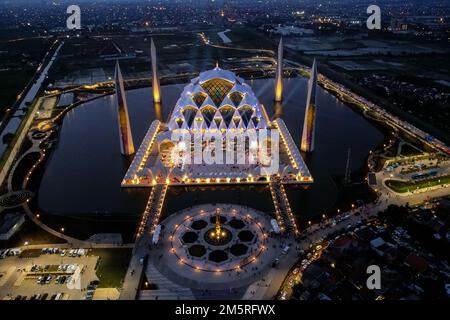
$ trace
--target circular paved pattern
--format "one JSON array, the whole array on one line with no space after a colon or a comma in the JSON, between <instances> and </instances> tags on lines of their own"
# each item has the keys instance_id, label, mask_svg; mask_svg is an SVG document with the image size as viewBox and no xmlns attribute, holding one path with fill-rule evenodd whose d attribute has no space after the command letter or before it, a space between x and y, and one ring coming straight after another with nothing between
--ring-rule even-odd
<instances>
[{"instance_id":1,"label":"circular paved pattern","mask_svg":"<svg viewBox=\"0 0 450 320\"><path fill-rule=\"evenodd\" d=\"M279 254L280 240L269 235L271 228L270 217L259 211L246 207L228 204L219 204L215 205L203 205L183 210L168 217L162 222L163 232L156 248L150 251L154 259L150 259L159 270L163 274L176 283L193 288L207 288L211 285L221 288L240 287L253 282L269 269ZM215 214L216 208L220 208L222 227L230 232L230 239L227 243L221 244L208 243L205 239L205 235L215 227ZM244 242L238 235L244 231Z\"/></svg>"},{"instance_id":2,"label":"circular paved pattern","mask_svg":"<svg viewBox=\"0 0 450 320\"><path fill-rule=\"evenodd\" d=\"M42 140L47 137L47 134L43 132L37 131L38 130L31 132L31 136L33 140Z\"/></svg>"},{"instance_id":3,"label":"circular paved pattern","mask_svg":"<svg viewBox=\"0 0 450 320\"><path fill-rule=\"evenodd\" d=\"M27 201L32 198L33 194L31 191L25 190L21 190L19 191L14 191L0 196L0 207L7 208L12 208L17 207L21 205Z\"/></svg>"},{"instance_id":4,"label":"circular paved pattern","mask_svg":"<svg viewBox=\"0 0 450 320\"><path fill-rule=\"evenodd\" d=\"M267 235L263 229L262 224L257 221L249 214L243 215L239 215L236 209L232 210L221 209L220 219L221 223L221 228L224 238L217 240L211 237L211 233L215 231L215 210L204 210L200 209L195 215L186 215L183 220L173 226L170 237L171 253L177 257L181 263L187 266L198 270L210 272L224 272L238 269L245 265L249 264L259 256L264 251ZM206 254L191 254L194 252L205 252ZM233 245L233 251L230 249ZM228 224L233 221L232 225ZM181 214L180 218L184 218Z\"/></svg>"}]
</instances>

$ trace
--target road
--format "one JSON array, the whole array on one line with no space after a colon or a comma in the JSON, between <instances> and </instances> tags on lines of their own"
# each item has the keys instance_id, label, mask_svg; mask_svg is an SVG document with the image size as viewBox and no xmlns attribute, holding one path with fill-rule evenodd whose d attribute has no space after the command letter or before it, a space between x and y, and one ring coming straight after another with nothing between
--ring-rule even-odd
<instances>
[{"instance_id":1,"label":"road","mask_svg":"<svg viewBox=\"0 0 450 320\"><path fill-rule=\"evenodd\" d=\"M144 269L146 263L141 263L141 258L144 258L146 256L147 252L148 243L145 236L139 238L135 243L132 255L130 262L123 284L120 294L120 300L135 300L137 297L139 291L139 287Z\"/></svg>"},{"instance_id":2,"label":"road","mask_svg":"<svg viewBox=\"0 0 450 320\"><path fill-rule=\"evenodd\" d=\"M300 250L308 250L311 244L319 242L336 232L346 230L351 224L352 228L363 220L376 215L377 213L386 209L389 205L393 204L401 206L410 203L420 203L424 201L450 195L450 188L443 188L425 193L413 194L405 196L391 195L391 192L385 191L379 191L379 198L375 203L340 214L338 217L345 218L333 225L332 221L337 219L336 217L325 219L321 222L313 225L306 229L302 234L306 235L308 241L299 242L298 245ZM263 295L264 299L268 299L273 298L272 291L266 291L270 294ZM291 265L291 269L295 264L298 259L292 259L295 260ZM359 211L360 215L354 215ZM282 283L281 282L278 288L280 288ZM278 279L276 283L280 283ZM288 272L284 274L287 276Z\"/></svg>"},{"instance_id":3,"label":"road","mask_svg":"<svg viewBox=\"0 0 450 320\"><path fill-rule=\"evenodd\" d=\"M368 110L374 113L384 122L395 128L399 129L408 133L423 143L440 152L444 152L445 154L450 155L450 148L442 142L407 122L402 120L378 106L362 97L357 95L344 87L344 86L332 81L324 76L320 74L319 79L326 89L330 90L331 89L339 93L341 98L346 98L357 105L362 106L364 111Z\"/></svg>"},{"instance_id":4,"label":"road","mask_svg":"<svg viewBox=\"0 0 450 320\"><path fill-rule=\"evenodd\" d=\"M1 130L2 128L1 137L2 137L6 134L16 134L23 120L26 121L27 117L23 117L22 121L16 121L16 116L22 116L27 109L29 104L34 101L41 89L42 84L46 80L49 70L53 64L61 48L64 44L63 40L60 44L57 39L45 56L42 63L38 67L35 75L26 87L23 92L19 94L19 97L14 107L8 109L0 125ZM7 149L11 147L0 142L0 158L3 157ZM54 47L59 43L58 47L53 51ZM53 55L50 57L53 52Z\"/></svg>"}]
</instances>

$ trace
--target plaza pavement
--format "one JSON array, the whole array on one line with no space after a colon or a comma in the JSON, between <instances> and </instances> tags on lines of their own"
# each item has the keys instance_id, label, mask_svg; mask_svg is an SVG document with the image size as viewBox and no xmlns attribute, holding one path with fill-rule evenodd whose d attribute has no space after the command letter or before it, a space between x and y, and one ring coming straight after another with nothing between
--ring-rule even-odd
<instances>
[{"instance_id":1,"label":"plaza pavement","mask_svg":"<svg viewBox=\"0 0 450 320\"><path fill-rule=\"evenodd\" d=\"M141 263L141 259L147 255L147 248L148 244L146 236L141 236L136 242L133 250L132 255L129 266L126 273L122 288L120 294L120 300L135 300L137 297L139 292L139 288L142 278L145 263Z\"/></svg>"},{"instance_id":2,"label":"plaza pavement","mask_svg":"<svg viewBox=\"0 0 450 320\"><path fill-rule=\"evenodd\" d=\"M171 232L176 225L181 225L187 214L194 217L194 214L199 214L200 210L204 210L205 218L209 218L215 211L216 207L226 207L226 209L222 209L222 214L233 210L237 210L237 217L244 219L246 214L249 213L255 221L260 222L265 233L269 234L271 226L269 218L263 213L256 211L251 208L228 204L218 204L214 205L205 205L197 206L187 210L183 210L182 214L176 214L169 217L163 222L165 229L157 246L152 246L149 252L150 256L149 261L164 275L170 279L183 286L203 290L227 290L247 286L265 274L279 254L283 245L280 240L280 236L265 238L267 251L266 249L258 256L257 260L241 267L239 271L210 272L197 270L191 267L180 263L179 258L170 252L171 248L171 244L169 238ZM226 263L217 266L218 269L235 268ZM181 256L185 248L177 248ZM239 261L245 258L239 258L232 264L233 266ZM201 261L196 261L192 263L196 265L201 265ZM183 257L186 262L190 258ZM260 251L257 246L255 252ZM245 256L252 256L252 253ZM261 240L262 234L259 234Z\"/></svg>"}]
</instances>

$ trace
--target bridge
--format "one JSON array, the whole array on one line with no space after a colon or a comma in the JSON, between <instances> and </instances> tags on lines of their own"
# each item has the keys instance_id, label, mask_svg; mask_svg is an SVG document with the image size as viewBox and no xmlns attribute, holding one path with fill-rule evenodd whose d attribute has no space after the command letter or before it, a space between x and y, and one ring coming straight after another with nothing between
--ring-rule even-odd
<instances>
[{"instance_id":1,"label":"bridge","mask_svg":"<svg viewBox=\"0 0 450 320\"><path fill-rule=\"evenodd\" d=\"M276 176L272 176L269 185L272 198L275 208L276 218L282 232L286 231L291 232L296 236L300 235L299 234L299 230L297 225L289 203L285 189L282 183L280 178Z\"/></svg>"}]
</instances>

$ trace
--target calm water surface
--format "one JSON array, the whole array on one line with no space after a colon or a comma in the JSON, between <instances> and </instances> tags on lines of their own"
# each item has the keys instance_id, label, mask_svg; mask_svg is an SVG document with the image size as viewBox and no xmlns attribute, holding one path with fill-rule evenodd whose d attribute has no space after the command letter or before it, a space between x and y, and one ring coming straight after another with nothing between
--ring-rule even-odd
<instances>
[{"instance_id":1,"label":"calm water surface","mask_svg":"<svg viewBox=\"0 0 450 320\"><path fill-rule=\"evenodd\" d=\"M38 194L38 204L44 212L61 215L85 215L138 216L142 214L150 189L121 189L120 183L131 161L120 154L117 119L114 96L108 96L88 103L73 110L66 115L60 133L60 138L47 163ZM295 187L288 190L291 204L297 215L310 216L323 213L335 203L337 196L337 189L331 177L344 174L348 148L352 149L351 165L352 171L363 166L367 153L383 140L383 134L365 119L319 87L317 99L316 149L306 160L315 180L314 185L307 190ZM181 187L169 188L164 211L168 214L186 207L202 203L227 202L243 204L265 211L274 211L268 187L235 187L189 188ZM293 78L285 81L285 99L282 106L282 116L294 138L299 142L302 128L305 107L307 78ZM127 97L135 147L138 148L150 124L156 118L151 95L151 87L127 91ZM273 79L248 81L270 115L273 115ZM183 89L184 85L171 85L163 87L163 116L167 117Z\"/></svg>"}]
</instances>

